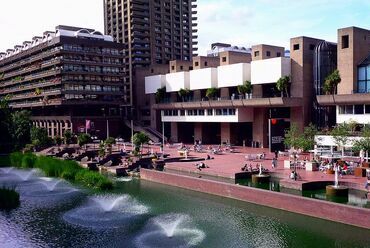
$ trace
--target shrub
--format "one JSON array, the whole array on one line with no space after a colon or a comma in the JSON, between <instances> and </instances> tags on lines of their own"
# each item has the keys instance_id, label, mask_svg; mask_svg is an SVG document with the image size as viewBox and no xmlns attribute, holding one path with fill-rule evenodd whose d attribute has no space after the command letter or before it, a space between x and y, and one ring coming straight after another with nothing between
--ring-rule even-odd
<instances>
[{"instance_id":1,"label":"shrub","mask_svg":"<svg viewBox=\"0 0 370 248\"><path fill-rule=\"evenodd\" d=\"M11 166L10 158L7 154L6 156L0 156L0 167L7 167Z\"/></svg>"},{"instance_id":2,"label":"shrub","mask_svg":"<svg viewBox=\"0 0 370 248\"><path fill-rule=\"evenodd\" d=\"M3 209L8 210L13 209L19 206L20 202L20 200L19 193L17 192L13 189L4 188L0 188L0 209Z\"/></svg>"},{"instance_id":3,"label":"shrub","mask_svg":"<svg viewBox=\"0 0 370 248\"><path fill-rule=\"evenodd\" d=\"M23 155L21 152L15 152L10 154L10 165L14 167L21 167L21 166Z\"/></svg>"},{"instance_id":4,"label":"shrub","mask_svg":"<svg viewBox=\"0 0 370 248\"><path fill-rule=\"evenodd\" d=\"M33 168L37 158L36 155L35 155L31 153L26 153L25 155L24 153L21 161L21 166L19 167L24 168Z\"/></svg>"}]
</instances>

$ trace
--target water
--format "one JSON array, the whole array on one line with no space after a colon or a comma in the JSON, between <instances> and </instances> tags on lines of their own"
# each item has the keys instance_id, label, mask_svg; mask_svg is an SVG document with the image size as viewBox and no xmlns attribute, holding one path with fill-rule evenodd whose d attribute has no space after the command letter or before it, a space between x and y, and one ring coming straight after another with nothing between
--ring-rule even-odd
<instances>
[{"instance_id":1,"label":"water","mask_svg":"<svg viewBox=\"0 0 370 248\"><path fill-rule=\"evenodd\" d=\"M137 179L127 182L117 182L117 188L111 194L103 195L92 192L81 190L64 195L59 201L54 201L54 197L30 197L25 194L26 188L50 192L41 182L45 180L36 177L31 181L21 181L17 175L5 175L0 171L0 182L13 180L21 190L21 206L15 210L8 212L0 212L0 243L2 248L15 247L117 247L139 248L152 247L203 247L207 248L244 247L370 247L370 239L369 230L349 226L295 214L247 203L153 183ZM75 186L59 183L53 190L57 191L61 188L71 188ZM66 216L76 217L70 222ZM32 204L37 200L44 204Z\"/></svg>"}]
</instances>

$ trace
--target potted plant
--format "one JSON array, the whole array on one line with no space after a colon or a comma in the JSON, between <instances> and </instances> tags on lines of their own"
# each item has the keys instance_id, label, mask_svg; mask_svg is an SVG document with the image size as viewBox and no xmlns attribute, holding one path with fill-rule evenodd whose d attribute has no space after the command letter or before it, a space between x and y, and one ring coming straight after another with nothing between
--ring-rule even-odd
<instances>
[{"instance_id":1,"label":"potted plant","mask_svg":"<svg viewBox=\"0 0 370 248\"><path fill-rule=\"evenodd\" d=\"M239 94L241 95L245 95L245 97L246 99L251 98L252 86L251 82L247 80L241 85L238 85L237 88Z\"/></svg>"},{"instance_id":2,"label":"potted plant","mask_svg":"<svg viewBox=\"0 0 370 248\"><path fill-rule=\"evenodd\" d=\"M212 99L215 98L218 94L218 89L214 87L210 88L208 88L206 92L206 96L208 99Z\"/></svg>"},{"instance_id":3,"label":"potted plant","mask_svg":"<svg viewBox=\"0 0 370 248\"><path fill-rule=\"evenodd\" d=\"M178 92L179 97L181 98L182 102L184 102L186 98L190 95L190 90L186 88L184 89L181 88Z\"/></svg>"},{"instance_id":4,"label":"potted plant","mask_svg":"<svg viewBox=\"0 0 370 248\"><path fill-rule=\"evenodd\" d=\"M288 76L284 76L280 78L279 78L277 82L276 83L276 89L281 92L281 97L284 97L284 92L286 93L286 97L289 97L288 89L290 81L290 77Z\"/></svg>"},{"instance_id":5,"label":"potted plant","mask_svg":"<svg viewBox=\"0 0 370 248\"><path fill-rule=\"evenodd\" d=\"M157 92L155 93L155 97L156 103L161 103L164 99L166 95L166 87L164 87L157 89Z\"/></svg>"}]
</instances>

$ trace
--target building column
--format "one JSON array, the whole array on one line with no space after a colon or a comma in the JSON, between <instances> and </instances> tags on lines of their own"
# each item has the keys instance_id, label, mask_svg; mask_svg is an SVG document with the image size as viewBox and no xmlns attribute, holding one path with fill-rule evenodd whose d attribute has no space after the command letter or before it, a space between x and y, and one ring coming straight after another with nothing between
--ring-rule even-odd
<instances>
[{"instance_id":1,"label":"building column","mask_svg":"<svg viewBox=\"0 0 370 248\"><path fill-rule=\"evenodd\" d=\"M228 99L230 98L229 89L230 88L221 88L220 93L220 97L226 99L226 98Z\"/></svg>"},{"instance_id":2,"label":"building column","mask_svg":"<svg viewBox=\"0 0 370 248\"><path fill-rule=\"evenodd\" d=\"M56 121L51 121L51 137L54 138L55 136L55 126L54 122Z\"/></svg>"},{"instance_id":3,"label":"building column","mask_svg":"<svg viewBox=\"0 0 370 248\"><path fill-rule=\"evenodd\" d=\"M178 137L178 123L176 122L171 122L171 140L174 142L179 142Z\"/></svg>"},{"instance_id":4,"label":"building column","mask_svg":"<svg viewBox=\"0 0 370 248\"><path fill-rule=\"evenodd\" d=\"M202 125L204 124L200 123L196 122L195 124L194 122L194 140L197 140L202 141L203 138L202 133Z\"/></svg>"},{"instance_id":5,"label":"building column","mask_svg":"<svg viewBox=\"0 0 370 248\"><path fill-rule=\"evenodd\" d=\"M51 121L46 121L46 125L47 131L49 138L51 135L51 130L50 125L51 127L50 122Z\"/></svg>"},{"instance_id":6,"label":"building column","mask_svg":"<svg viewBox=\"0 0 370 248\"><path fill-rule=\"evenodd\" d=\"M255 108L254 111L253 130L253 141L259 143L259 147L262 147L267 148L268 146L268 117L267 108Z\"/></svg>"},{"instance_id":7,"label":"building column","mask_svg":"<svg viewBox=\"0 0 370 248\"><path fill-rule=\"evenodd\" d=\"M305 124L304 121L304 115L302 107L292 107L290 113L290 124L294 123L297 126L298 130L300 133L303 132Z\"/></svg>"},{"instance_id":8,"label":"building column","mask_svg":"<svg viewBox=\"0 0 370 248\"><path fill-rule=\"evenodd\" d=\"M63 121L60 121L59 126L59 133L60 137L63 137Z\"/></svg>"},{"instance_id":9,"label":"building column","mask_svg":"<svg viewBox=\"0 0 370 248\"><path fill-rule=\"evenodd\" d=\"M230 143L231 141L230 123L221 123L221 143L227 142L225 143Z\"/></svg>"}]
</instances>

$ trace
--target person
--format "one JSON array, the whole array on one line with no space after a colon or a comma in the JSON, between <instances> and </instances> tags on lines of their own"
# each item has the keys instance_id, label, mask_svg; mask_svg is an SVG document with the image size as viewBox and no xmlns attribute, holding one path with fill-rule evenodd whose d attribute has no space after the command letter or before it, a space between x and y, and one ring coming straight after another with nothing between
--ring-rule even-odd
<instances>
[{"instance_id":1,"label":"person","mask_svg":"<svg viewBox=\"0 0 370 248\"><path fill-rule=\"evenodd\" d=\"M251 163L249 166L250 173L251 172L253 172L253 167Z\"/></svg>"},{"instance_id":2,"label":"person","mask_svg":"<svg viewBox=\"0 0 370 248\"><path fill-rule=\"evenodd\" d=\"M276 149L274 153L275 153L275 157L277 160L278 156L278 151Z\"/></svg>"},{"instance_id":3,"label":"person","mask_svg":"<svg viewBox=\"0 0 370 248\"><path fill-rule=\"evenodd\" d=\"M277 159L274 157L272 160L272 168L276 168L277 166Z\"/></svg>"},{"instance_id":4,"label":"person","mask_svg":"<svg viewBox=\"0 0 370 248\"><path fill-rule=\"evenodd\" d=\"M211 158L209 154L207 154L206 160L210 160Z\"/></svg>"},{"instance_id":5,"label":"person","mask_svg":"<svg viewBox=\"0 0 370 248\"><path fill-rule=\"evenodd\" d=\"M245 164L241 169L243 171L248 171L248 170L247 166L249 165Z\"/></svg>"}]
</instances>

